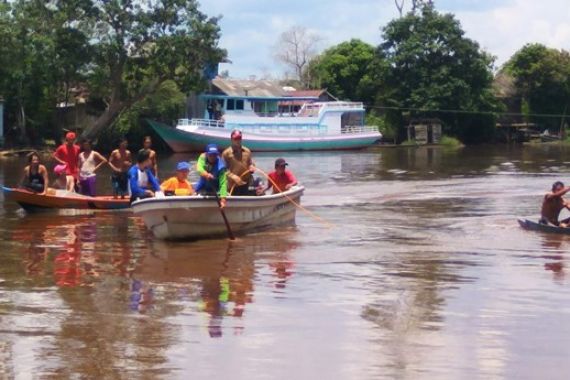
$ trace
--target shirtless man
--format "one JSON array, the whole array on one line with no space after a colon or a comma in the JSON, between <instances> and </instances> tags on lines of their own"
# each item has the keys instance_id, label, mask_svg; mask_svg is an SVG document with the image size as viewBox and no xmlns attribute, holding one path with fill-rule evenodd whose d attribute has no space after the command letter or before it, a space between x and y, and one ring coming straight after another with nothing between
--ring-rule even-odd
<instances>
[{"instance_id":1,"label":"shirtless man","mask_svg":"<svg viewBox=\"0 0 570 380\"><path fill-rule=\"evenodd\" d=\"M564 199L563 195L570 191L570 187L565 187L562 182L558 181L552 185L552 191L546 194L543 201L541 213L540 223L553 225L561 227L568 227L570 223L570 217L560 222L558 219L560 212L565 208L570 210L570 202Z\"/></svg>"},{"instance_id":2,"label":"shirtless man","mask_svg":"<svg viewBox=\"0 0 570 380\"><path fill-rule=\"evenodd\" d=\"M108 162L113 172L111 178L113 189L113 195L115 199L120 195L122 200L128 193L128 171L132 165L132 157L131 152L127 149L128 143L127 138L122 138L119 144L119 148L113 151L110 156Z\"/></svg>"},{"instance_id":3,"label":"shirtless man","mask_svg":"<svg viewBox=\"0 0 570 380\"><path fill-rule=\"evenodd\" d=\"M150 168L156 178L158 178L158 171L157 156L155 151L151 148L152 146L152 140L150 136L145 136L143 142L143 148L149 151L150 153L151 166Z\"/></svg>"}]
</instances>

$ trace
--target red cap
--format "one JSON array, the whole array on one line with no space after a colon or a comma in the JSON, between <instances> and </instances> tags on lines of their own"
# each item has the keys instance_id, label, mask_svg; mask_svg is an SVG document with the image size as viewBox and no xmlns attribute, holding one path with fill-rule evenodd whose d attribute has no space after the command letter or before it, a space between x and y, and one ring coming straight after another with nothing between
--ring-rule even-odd
<instances>
[{"instance_id":1,"label":"red cap","mask_svg":"<svg viewBox=\"0 0 570 380\"><path fill-rule=\"evenodd\" d=\"M233 130L231 133L231 139L237 139L241 140L242 138L242 132L238 130Z\"/></svg>"},{"instance_id":2,"label":"red cap","mask_svg":"<svg viewBox=\"0 0 570 380\"><path fill-rule=\"evenodd\" d=\"M76 136L77 135L73 132L68 132L65 136L66 139L69 140L75 140Z\"/></svg>"}]
</instances>

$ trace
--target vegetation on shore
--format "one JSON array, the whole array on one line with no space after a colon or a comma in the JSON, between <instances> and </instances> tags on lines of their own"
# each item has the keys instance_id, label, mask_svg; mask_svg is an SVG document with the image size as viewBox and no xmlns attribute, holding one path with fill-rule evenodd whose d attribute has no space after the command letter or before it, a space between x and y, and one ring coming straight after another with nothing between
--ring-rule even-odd
<instances>
[{"instance_id":1,"label":"vegetation on shore","mask_svg":"<svg viewBox=\"0 0 570 380\"><path fill-rule=\"evenodd\" d=\"M464 147L464 144L458 139L454 137L443 135L440 141L440 145L444 146L446 148L452 149L456 149Z\"/></svg>"},{"instance_id":2,"label":"vegetation on shore","mask_svg":"<svg viewBox=\"0 0 570 380\"><path fill-rule=\"evenodd\" d=\"M82 132L84 137L104 137L111 125L120 131L127 123L131 128L135 115L151 113L153 117L161 118L179 114L180 96L156 102L152 98L160 95L166 87L180 94L206 87L204 71L226 58L226 52L218 47L220 32L217 18L211 18L200 12L196 0L154 0L143 6L138 0L112 1L93 0L61 1L15 0L0 3L0 93L5 98L6 122L9 137L17 143L36 143L46 138L58 138L61 134L57 112L88 99L97 118ZM77 93L82 93L82 99L77 98Z\"/></svg>"},{"instance_id":3,"label":"vegetation on shore","mask_svg":"<svg viewBox=\"0 0 570 380\"><path fill-rule=\"evenodd\" d=\"M226 59L226 52L218 47L221 32L217 18L208 17L200 11L196 0L154 0L145 8L137 0L113 1L92 0L54 1L16 0L0 3L0 92L5 101L5 128L8 139L15 145L43 144L47 140L60 141L65 110L88 100L90 106L86 111L92 118L83 133L83 137L96 137L102 146L110 146L117 137L126 134L137 142L147 131L143 119L148 118L170 122L184 114L186 93L204 90L218 63ZM438 12L433 2L417 0L407 14L399 7L400 16L382 28L380 45L376 46L354 39L333 46L318 55L314 52L315 44L305 43L314 59L294 65L301 84L316 88L326 88L340 99L362 100L367 107L366 124L378 125L386 141L402 142L407 136L405 127L412 119L437 118L441 120L444 134L467 144L492 141L498 116L507 108L494 87L494 58L466 35L460 23L452 14ZM521 48L497 73L512 78L514 99L523 99L508 112L521 112L525 119L557 133L565 126L565 116L570 110L570 53L537 44L528 44ZM305 38L315 43L318 38L305 30Z\"/></svg>"}]
</instances>

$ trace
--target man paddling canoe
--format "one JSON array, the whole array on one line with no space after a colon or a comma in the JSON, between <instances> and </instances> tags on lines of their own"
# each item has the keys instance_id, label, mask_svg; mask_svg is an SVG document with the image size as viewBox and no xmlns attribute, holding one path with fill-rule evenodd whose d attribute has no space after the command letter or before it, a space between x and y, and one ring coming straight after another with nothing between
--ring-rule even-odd
<instances>
[{"instance_id":1,"label":"man paddling canoe","mask_svg":"<svg viewBox=\"0 0 570 380\"><path fill-rule=\"evenodd\" d=\"M225 208L226 202L226 198L228 194L227 187L227 169L223 160L220 156L218 148L215 144L208 144L205 151L199 156L196 167L200 178L194 189L196 193L206 195L218 194L221 209Z\"/></svg>"},{"instance_id":2,"label":"man paddling canoe","mask_svg":"<svg viewBox=\"0 0 570 380\"><path fill-rule=\"evenodd\" d=\"M561 221L558 220L560 212L565 208L570 210L570 202L562 197L570 190L570 187L565 187L563 183L557 180L552 186L552 191L546 194L543 201L541 212L541 217L539 222L542 224L559 226L560 227L568 227L570 223L570 217Z\"/></svg>"}]
</instances>

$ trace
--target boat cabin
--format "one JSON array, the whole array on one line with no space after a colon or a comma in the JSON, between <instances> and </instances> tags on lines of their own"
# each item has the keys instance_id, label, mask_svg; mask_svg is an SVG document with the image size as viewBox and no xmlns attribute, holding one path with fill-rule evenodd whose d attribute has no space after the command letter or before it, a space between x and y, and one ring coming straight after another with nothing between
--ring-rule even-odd
<instances>
[{"instance_id":1,"label":"boat cabin","mask_svg":"<svg viewBox=\"0 0 570 380\"><path fill-rule=\"evenodd\" d=\"M194 111L190 119L180 119L177 126L183 130L193 131L197 128L208 128L217 130L221 128L242 130L252 134L280 136L339 136L343 134L368 133L377 133L377 127L364 125L365 110L363 103L339 101L324 90L298 91L280 85L276 82L263 80L259 81L231 79L216 77L211 82L211 90L207 93L196 96L189 101Z\"/></svg>"},{"instance_id":2,"label":"boat cabin","mask_svg":"<svg viewBox=\"0 0 570 380\"><path fill-rule=\"evenodd\" d=\"M222 120L224 115L238 115L264 117L285 116L295 116L301 109L304 104L318 102L336 101L337 99L325 90L297 90L291 87L283 87L277 82L266 80L247 80L216 77L211 82L211 89L208 93L199 95L194 103L195 112L192 112L192 117L209 120Z\"/></svg>"}]
</instances>

